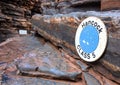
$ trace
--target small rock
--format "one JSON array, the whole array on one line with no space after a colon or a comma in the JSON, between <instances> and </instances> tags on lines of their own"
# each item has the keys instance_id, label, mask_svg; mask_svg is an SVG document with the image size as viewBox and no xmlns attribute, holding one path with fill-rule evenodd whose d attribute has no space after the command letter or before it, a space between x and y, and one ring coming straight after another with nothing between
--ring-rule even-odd
<instances>
[{"instance_id":1,"label":"small rock","mask_svg":"<svg viewBox=\"0 0 120 85\"><path fill-rule=\"evenodd\" d=\"M88 71L86 70L90 67L89 66L78 60L78 61L75 62L81 67L82 71Z\"/></svg>"},{"instance_id":2,"label":"small rock","mask_svg":"<svg viewBox=\"0 0 120 85\"><path fill-rule=\"evenodd\" d=\"M70 6L71 5L70 2L61 2L56 6L59 8L65 8Z\"/></svg>"},{"instance_id":3,"label":"small rock","mask_svg":"<svg viewBox=\"0 0 120 85\"><path fill-rule=\"evenodd\" d=\"M6 74L2 74L2 79L1 83L5 83L9 80L10 80L9 76Z\"/></svg>"},{"instance_id":4,"label":"small rock","mask_svg":"<svg viewBox=\"0 0 120 85\"><path fill-rule=\"evenodd\" d=\"M0 70L5 70L7 66L7 63L5 62L0 62Z\"/></svg>"},{"instance_id":5,"label":"small rock","mask_svg":"<svg viewBox=\"0 0 120 85\"><path fill-rule=\"evenodd\" d=\"M7 20L11 20L11 18L7 16L3 15L5 14L0 13L0 22L5 22Z\"/></svg>"},{"instance_id":6,"label":"small rock","mask_svg":"<svg viewBox=\"0 0 120 85\"><path fill-rule=\"evenodd\" d=\"M53 15L58 13L58 10L53 8L48 8L50 9L46 8L48 9L44 8L43 10L43 14L49 15Z\"/></svg>"},{"instance_id":7,"label":"small rock","mask_svg":"<svg viewBox=\"0 0 120 85\"><path fill-rule=\"evenodd\" d=\"M21 22L25 22L28 21L24 18L13 18L14 21Z\"/></svg>"},{"instance_id":8,"label":"small rock","mask_svg":"<svg viewBox=\"0 0 120 85\"><path fill-rule=\"evenodd\" d=\"M103 78L103 85L120 85L118 84L113 81L111 81L105 78Z\"/></svg>"},{"instance_id":9,"label":"small rock","mask_svg":"<svg viewBox=\"0 0 120 85\"><path fill-rule=\"evenodd\" d=\"M84 76L86 83L86 85L101 85L99 81L93 77L93 76L86 72L84 72Z\"/></svg>"}]
</instances>

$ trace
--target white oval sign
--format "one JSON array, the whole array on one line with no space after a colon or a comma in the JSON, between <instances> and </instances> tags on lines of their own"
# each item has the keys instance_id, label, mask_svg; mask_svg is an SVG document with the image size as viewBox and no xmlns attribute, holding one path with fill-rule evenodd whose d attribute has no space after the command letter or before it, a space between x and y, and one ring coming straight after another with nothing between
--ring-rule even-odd
<instances>
[{"instance_id":1,"label":"white oval sign","mask_svg":"<svg viewBox=\"0 0 120 85\"><path fill-rule=\"evenodd\" d=\"M98 60L102 55L106 47L107 41L107 32L106 28L104 24L99 18L95 17L89 17L87 18L81 22L81 23L78 28L76 32L75 41L75 43L76 49L80 57L84 60L88 62L92 62Z\"/></svg>"}]
</instances>

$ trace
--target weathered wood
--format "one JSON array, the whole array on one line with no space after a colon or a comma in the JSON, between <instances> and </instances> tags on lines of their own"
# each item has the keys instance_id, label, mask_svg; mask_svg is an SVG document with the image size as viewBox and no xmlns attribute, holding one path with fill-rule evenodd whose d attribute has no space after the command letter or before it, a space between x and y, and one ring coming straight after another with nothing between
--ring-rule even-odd
<instances>
[{"instance_id":1,"label":"weathered wood","mask_svg":"<svg viewBox=\"0 0 120 85\"><path fill-rule=\"evenodd\" d=\"M74 47L75 34L78 26L82 20L89 16L97 16L103 20L107 28L109 40L108 38L108 45L106 51L100 60L98 60L98 63L102 64L112 75L109 76L107 75L108 78L119 83L120 83L120 75L116 75L119 74L120 74L120 42L120 24L120 14L117 10L116 12L97 12L85 12L73 13L67 14L47 15L41 16L43 15L34 15L32 18L32 22L34 26L35 24L35 30L41 35L45 38L49 40L57 46L61 46L62 48L66 48L72 52L74 52L76 55L75 45ZM95 66L93 65L97 66L98 64L96 63L92 65ZM78 56L77 58L79 58ZM98 68L97 70L99 70Z\"/></svg>"},{"instance_id":2,"label":"weathered wood","mask_svg":"<svg viewBox=\"0 0 120 85\"><path fill-rule=\"evenodd\" d=\"M120 9L120 0L101 0L101 10L105 10L116 9Z\"/></svg>"}]
</instances>

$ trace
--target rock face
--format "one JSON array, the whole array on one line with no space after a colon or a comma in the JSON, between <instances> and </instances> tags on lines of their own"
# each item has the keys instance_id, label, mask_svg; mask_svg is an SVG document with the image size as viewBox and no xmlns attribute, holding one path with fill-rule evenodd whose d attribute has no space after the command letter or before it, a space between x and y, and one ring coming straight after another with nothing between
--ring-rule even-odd
<instances>
[{"instance_id":1,"label":"rock face","mask_svg":"<svg viewBox=\"0 0 120 85\"><path fill-rule=\"evenodd\" d=\"M25 54L20 63L17 64L18 68L22 74L24 74L32 76L42 77L46 76L47 78L51 78L60 79L67 80L76 81L80 79L81 77L81 73L80 69L76 68L76 66L69 64L68 60L65 59L59 51L57 52L55 48L51 47L49 43L45 43L43 47L42 44L40 48L40 46L36 48L33 50L32 50Z\"/></svg>"},{"instance_id":2,"label":"rock face","mask_svg":"<svg viewBox=\"0 0 120 85\"><path fill-rule=\"evenodd\" d=\"M41 37L37 38L29 35L30 36L26 36L10 38L8 42L7 40L5 44L5 42L0 44L0 55L2 58L0 61L0 66L1 80L2 85L25 85L23 84L30 85L37 85L35 84L44 85L55 85L53 84L60 85L84 85L84 81L81 81L82 77L82 70L75 65L70 61L67 59L67 55L70 59L70 56L61 51L58 50L58 49L48 42L44 41L44 39L40 38ZM8 49L9 51L11 47L11 51L9 52L7 52ZM71 60L75 62L74 58L73 60L72 58ZM6 51L4 51L5 49ZM72 82L73 81L75 82Z\"/></svg>"},{"instance_id":3,"label":"rock face","mask_svg":"<svg viewBox=\"0 0 120 85\"><path fill-rule=\"evenodd\" d=\"M20 29L23 29L32 30L31 24L28 20L30 19L32 15L36 13L51 15L61 13L67 13L79 11L91 10L96 9L94 10L99 10L100 8L100 1L98 0L69 0L71 1L67 0L26 0L24 1L20 0L1 0L0 3L0 35L2 39L0 41L3 41L9 37L7 36L11 36L7 34L10 33L8 34L18 33L16 32ZM1 32L4 31L8 33L6 34ZM79 5L82 6L80 10L79 8ZM89 6L89 8L85 6L86 3L88 7ZM90 3L92 5L89 5ZM96 6L95 4L96 4L97 4ZM99 5L99 6L98 6L98 3Z\"/></svg>"},{"instance_id":4,"label":"rock face","mask_svg":"<svg viewBox=\"0 0 120 85\"><path fill-rule=\"evenodd\" d=\"M74 43L74 39L76 31L77 28L79 24L85 17L92 16L96 16L102 19L104 22L107 28L109 40L108 38L108 45L106 51L103 56L98 62L99 64L93 64L93 65L95 68L97 70L108 78L115 81L119 83L120 79L119 75L120 73L120 62L119 64L120 58L119 59L120 54L119 49L120 43L119 45L120 39L120 34L119 36L120 29L119 31L120 26L118 24L120 20L120 12L118 11L113 11L115 12L110 11L108 15L108 12L99 12L95 12L89 11L87 12L80 12L67 14L47 15L41 16L43 15L38 15L38 14L33 16L31 21L35 27L34 29L41 35L48 40L49 40L55 44L56 46L61 47L65 49L69 49L73 52L76 53ZM108 71L108 73L103 73L102 67L103 68L104 66L104 70ZM99 65L101 66L101 69L98 68ZM113 75L110 75L111 74Z\"/></svg>"},{"instance_id":5,"label":"rock face","mask_svg":"<svg viewBox=\"0 0 120 85\"><path fill-rule=\"evenodd\" d=\"M0 3L0 85L119 85L120 83L120 57L119 59L120 54L119 49L120 51L120 10L112 11L100 12L100 0L1 0ZM100 60L96 62L92 63L88 63L84 62L80 59L76 53L74 43L74 39L77 27L81 22L84 19L89 16L96 16L102 19L107 27L108 35L108 45L106 51ZM33 35L20 36L17 34L20 29L25 29L29 31L32 30L36 31L40 35L39 37L32 34Z\"/></svg>"},{"instance_id":6,"label":"rock face","mask_svg":"<svg viewBox=\"0 0 120 85\"><path fill-rule=\"evenodd\" d=\"M105 10L116 9L120 9L120 1L118 0L113 0L115 1L111 0L101 0L101 10ZM116 5L113 5L114 4Z\"/></svg>"},{"instance_id":7,"label":"rock face","mask_svg":"<svg viewBox=\"0 0 120 85\"><path fill-rule=\"evenodd\" d=\"M25 8L21 8L16 6L12 4L8 4L4 2L0 2L1 10L0 8L1 11L0 12L1 18L2 22L1 20L1 25L4 27L9 27L9 25L12 29L12 27L16 28L14 27L19 28L28 28L26 29L30 28L30 23L26 20L25 15L26 8L25 10ZM8 25L5 25L6 24Z\"/></svg>"},{"instance_id":8,"label":"rock face","mask_svg":"<svg viewBox=\"0 0 120 85\"><path fill-rule=\"evenodd\" d=\"M0 80L2 85L46 85L94 85L118 85L118 84L106 78L97 72L93 70L93 67L91 67L84 63L79 60L77 60L73 58L69 55L63 49L59 49L57 48L49 42L47 40L47 42L42 38L29 35L25 36L11 38L4 42L0 44L0 55L2 58L0 61ZM10 50L10 52L7 52L7 50Z\"/></svg>"},{"instance_id":9,"label":"rock face","mask_svg":"<svg viewBox=\"0 0 120 85\"><path fill-rule=\"evenodd\" d=\"M7 2L7 0L1 0L0 3L0 35L2 39L3 40L0 40L1 41L3 41L8 38L12 36L10 35L17 33L18 30L21 29L25 29L30 30L31 28L31 23L27 20L29 16L31 15L27 14L28 9L27 11L25 8L17 6L15 4L13 4L11 0ZM14 3L15 3L14 1L16 0L13 0Z\"/></svg>"},{"instance_id":10,"label":"rock face","mask_svg":"<svg viewBox=\"0 0 120 85\"><path fill-rule=\"evenodd\" d=\"M40 78L36 78L22 77L12 77L12 78L6 81L6 83L2 83L2 85L11 85L9 84L14 85L19 85L17 84L22 85L83 85L79 83L75 84L77 83L74 83L70 82L72 83L68 82L65 82L64 80L64 82L52 80L49 80ZM7 76L10 77L12 76Z\"/></svg>"}]
</instances>

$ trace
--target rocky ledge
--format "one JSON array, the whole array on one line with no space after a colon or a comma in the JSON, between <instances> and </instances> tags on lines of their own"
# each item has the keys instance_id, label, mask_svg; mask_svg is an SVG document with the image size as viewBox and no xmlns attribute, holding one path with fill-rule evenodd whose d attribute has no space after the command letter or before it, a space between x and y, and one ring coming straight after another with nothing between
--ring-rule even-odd
<instances>
[{"instance_id":1,"label":"rocky ledge","mask_svg":"<svg viewBox=\"0 0 120 85\"><path fill-rule=\"evenodd\" d=\"M119 11L115 11L99 12L92 11L82 12L75 12L67 14L63 14L49 15L41 15L37 14L33 16L31 21L34 26L34 30L36 31L42 36L46 39L50 41L55 45L58 47L62 48L68 51L69 51L70 55L71 55L75 58L79 59L79 57L77 56L73 56L72 53L77 54L75 48L74 43L76 30L78 26L81 22L84 19L89 16L95 16L101 18L105 24L107 29L108 35L108 45L106 50L101 59L94 63L87 63L94 67L95 71L96 70L103 75L110 79L119 83L120 83L120 62L119 64L120 58L120 53L119 49L120 43L119 44L120 40L120 11L118 10Z\"/></svg>"},{"instance_id":2,"label":"rocky ledge","mask_svg":"<svg viewBox=\"0 0 120 85\"><path fill-rule=\"evenodd\" d=\"M63 49L59 49L48 41L47 41L41 37L40 36L38 37L30 35L26 35L28 36L15 36L17 37L7 39L6 41L0 44L0 57L1 55L0 62L0 77L1 85L45 85L94 85L119 85L119 84L107 78L96 71L93 70L93 67L92 67L81 61L75 59L71 56L65 51Z\"/></svg>"},{"instance_id":3,"label":"rocky ledge","mask_svg":"<svg viewBox=\"0 0 120 85\"><path fill-rule=\"evenodd\" d=\"M104 5L105 1L109 1L107 0L51 0L1 0L0 3L0 85L58 85L120 85L120 51L119 53L120 45L120 14L119 5L110 6L111 3ZM108 45L106 50L101 59L96 62L92 63L88 63L81 60L77 54L75 49L74 42L75 33L78 26L82 20L89 16L96 16L102 19L107 27L108 37ZM32 35L18 35L18 31L22 29L30 31L34 30ZM100 11L100 7L103 10L109 10L117 7L118 10L104 11ZM34 31L39 35L41 36L35 36ZM113 0L108 0L111 1ZM117 1L119 0L114 0Z\"/></svg>"}]
</instances>

